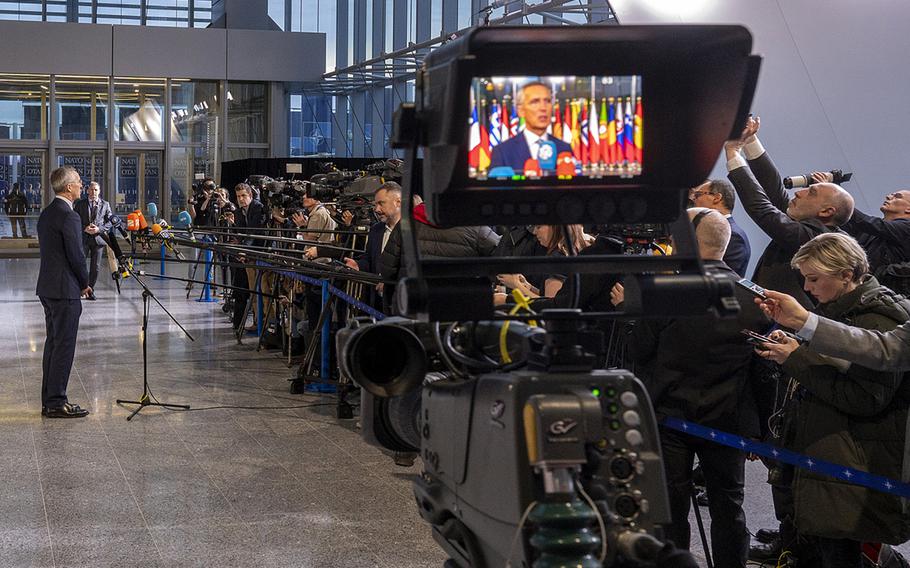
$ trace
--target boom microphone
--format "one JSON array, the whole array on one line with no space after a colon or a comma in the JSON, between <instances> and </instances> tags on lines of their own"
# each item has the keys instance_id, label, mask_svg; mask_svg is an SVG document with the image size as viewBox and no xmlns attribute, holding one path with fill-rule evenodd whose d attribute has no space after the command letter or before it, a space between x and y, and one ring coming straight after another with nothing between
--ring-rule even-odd
<instances>
[{"instance_id":1,"label":"boom microphone","mask_svg":"<svg viewBox=\"0 0 910 568\"><path fill-rule=\"evenodd\" d=\"M162 240L167 248L172 251L177 258L184 261L184 255L176 248L173 235L159 223L154 223L151 227L152 234Z\"/></svg>"},{"instance_id":2,"label":"boom microphone","mask_svg":"<svg viewBox=\"0 0 910 568\"><path fill-rule=\"evenodd\" d=\"M188 211L181 211L178 215L178 224L185 228L191 241L195 242L196 240L193 232L192 223L192 218Z\"/></svg>"}]
</instances>

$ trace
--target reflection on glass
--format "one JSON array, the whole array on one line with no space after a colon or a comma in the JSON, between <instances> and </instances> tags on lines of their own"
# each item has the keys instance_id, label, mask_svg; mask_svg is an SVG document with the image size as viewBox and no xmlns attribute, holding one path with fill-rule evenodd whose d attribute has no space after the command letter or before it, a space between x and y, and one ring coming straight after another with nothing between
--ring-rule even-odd
<instances>
[{"instance_id":1,"label":"reflection on glass","mask_svg":"<svg viewBox=\"0 0 910 568\"><path fill-rule=\"evenodd\" d=\"M16 185L26 202L25 211L27 229L25 233L31 235L37 234L34 228L35 219L28 217L35 217L39 214L42 204L42 182L44 171L44 155L39 153L0 153L0 201L5 207ZM7 214L0 217L0 236L14 236ZM16 207L17 212L22 210Z\"/></svg>"},{"instance_id":2,"label":"reflection on glass","mask_svg":"<svg viewBox=\"0 0 910 568\"><path fill-rule=\"evenodd\" d=\"M106 200L109 194L105 186L105 171L104 154L101 150L97 151L62 153L57 155L57 167L66 166L70 166L76 169L82 179L83 185L83 189L92 181L98 182L101 187L101 194Z\"/></svg>"},{"instance_id":3,"label":"reflection on glass","mask_svg":"<svg viewBox=\"0 0 910 568\"><path fill-rule=\"evenodd\" d=\"M267 143L267 126L268 120L267 83L244 83L230 82L226 96L228 103L228 143Z\"/></svg>"},{"instance_id":4,"label":"reflection on glass","mask_svg":"<svg viewBox=\"0 0 910 568\"><path fill-rule=\"evenodd\" d=\"M171 140L175 143L209 144L217 145L220 110L220 105L218 101L218 83L214 81L195 81L176 79L172 81L172 106L171 119L173 126L171 130Z\"/></svg>"},{"instance_id":5,"label":"reflection on glass","mask_svg":"<svg viewBox=\"0 0 910 568\"><path fill-rule=\"evenodd\" d=\"M163 142L163 116L165 101L165 80L145 78L116 78L114 84L114 130L115 140L147 142Z\"/></svg>"},{"instance_id":6,"label":"reflection on glass","mask_svg":"<svg viewBox=\"0 0 910 568\"><path fill-rule=\"evenodd\" d=\"M237 160L251 158L264 158L268 157L268 149L264 148L253 148L229 147L226 152L226 157L225 161Z\"/></svg>"},{"instance_id":7,"label":"reflection on glass","mask_svg":"<svg viewBox=\"0 0 910 568\"><path fill-rule=\"evenodd\" d=\"M123 214L130 212L138 208L145 211L148 203L159 203L159 199L161 183L161 151L142 152L118 154L116 158L116 191L113 202L113 206L116 213Z\"/></svg>"},{"instance_id":8,"label":"reflection on glass","mask_svg":"<svg viewBox=\"0 0 910 568\"><path fill-rule=\"evenodd\" d=\"M57 112L56 121L60 140L79 140L102 141L107 139L108 117L107 109L108 93L108 77L66 76L57 76L55 83Z\"/></svg>"},{"instance_id":9,"label":"reflection on glass","mask_svg":"<svg viewBox=\"0 0 910 568\"><path fill-rule=\"evenodd\" d=\"M170 161L170 182L169 186L171 221L176 221L179 212L187 209L187 199L191 192L192 185L199 179L206 177L214 177L215 161L206 152L204 147L172 147Z\"/></svg>"},{"instance_id":10,"label":"reflection on glass","mask_svg":"<svg viewBox=\"0 0 910 568\"><path fill-rule=\"evenodd\" d=\"M49 76L22 74L0 74L0 140L38 140L47 138L49 87Z\"/></svg>"}]
</instances>

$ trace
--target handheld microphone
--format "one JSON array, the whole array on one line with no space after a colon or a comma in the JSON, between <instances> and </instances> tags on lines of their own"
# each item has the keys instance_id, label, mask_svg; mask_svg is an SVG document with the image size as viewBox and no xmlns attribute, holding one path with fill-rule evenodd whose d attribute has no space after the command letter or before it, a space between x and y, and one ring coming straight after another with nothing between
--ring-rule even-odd
<instances>
[{"instance_id":1,"label":"handheld microphone","mask_svg":"<svg viewBox=\"0 0 910 568\"><path fill-rule=\"evenodd\" d=\"M551 172L557 169L557 151L555 143L549 140L540 140L537 159L541 170Z\"/></svg>"},{"instance_id":2,"label":"handheld microphone","mask_svg":"<svg viewBox=\"0 0 910 568\"><path fill-rule=\"evenodd\" d=\"M183 260L184 258L183 254L174 246L174 237L168 230L158 223L154 223L151 227L152 234L162 240L167 248L172 251L179 260Z\"/></svg>"},{"instance_id":3,"label":"handheld microphone","mask_svg":"<svg viewBox=\"0 0 910 568\"><path fill-rule=\"evenodd\" d=\"M560 152L557 157L556 174L561 179L566 179L574 177L575 173L575 164L573 156L571 152Z\"/></svg>"},{"instance_id":4,"label":"handheld microphone","mask_svg":"<svg viewBox=\"0 0 910 568\"><path fill-rule=\"evenodd\" d=\"M153 222L157 219L158 215L158 209L156 203L151 202L147 204L147 209L149 217L151 218Z\"/></svg>"},{"instance_id":5,"label":"handheld microphone","mask_svg":"<svg viewBox=\"0 0 910 568\"><path fill-rule=\"evenodd\" d=\"M541 167L539 161L532 158L528 158L525 162L523 169L525 176L529 178L538 178L542 176Z\"/></svg>"}]
</instances>

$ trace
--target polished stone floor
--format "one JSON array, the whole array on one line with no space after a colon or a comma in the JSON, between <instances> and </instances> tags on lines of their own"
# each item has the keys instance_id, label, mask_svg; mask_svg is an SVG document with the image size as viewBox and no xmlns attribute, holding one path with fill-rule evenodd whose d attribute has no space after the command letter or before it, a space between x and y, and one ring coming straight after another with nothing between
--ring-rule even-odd
<instances>
[{"instance_id":1,"label":"polished stone floor","mask_svg":"<svg viewBox=\"0 0 910 568\"><path fill-rule=\"evenodd\" d=\"M387 456L362 442L350 421L335 421L333 400L313 395L289 395L287 380L293 373L275 352L256 352L251 340L238 347L219 305L187 301L181 283L149 279L150 286L196 340L190 343L156 305L152 306L148 346L151 389L160 401L191 404L192 412L176 412L147 407L132 423L124 420L132 408L117 406L115 399L139 396L142 374L140 342L141 296L135 283L126 283L120 297L106 279L98 286L96 302L84 302L76 361L69 388L70 400L92 410L90 418L79 420L50 420L40 418L41 357L44 339L43 311L34 293L37 259L0 260L0 459L0 567L103 566L440 567L445 559L416 512L409 483L417 468L397 468ZM772 526L773 514L763 466L747 464L746 512L750 530ZM692 520L693 554L705 565L694 516ZM207 409L214 406L285 407L277 409Z\"/></svg>"}]
</instances>

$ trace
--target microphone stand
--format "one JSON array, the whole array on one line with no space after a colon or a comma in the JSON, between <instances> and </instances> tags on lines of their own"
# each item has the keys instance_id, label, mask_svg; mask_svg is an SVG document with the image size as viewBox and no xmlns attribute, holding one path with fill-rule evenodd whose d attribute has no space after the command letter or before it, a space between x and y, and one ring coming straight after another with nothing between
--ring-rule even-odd
<instances>
[{"instance_id":1,"label":"microphone stand","mask_svg":"<svg viewBox=\"0 0 910 568\"><path fill-rule=\"evenodd\" d=\"M142 337L143 379L143 390L139 400L128 400L116 399L118 405L127 404L139 405L125 420L129 421L147 406L156 406L189 410L190 405L160 403L150 401L147 364L147 337L150 307L150 299L154 300L158 305L191 341L195 340L184 327L180 324L151 291L146 284L133 270L129 263L124 263L125 268L133 278L143 289L142 295L143 303Z\"/></svg>"}]
</instances>

